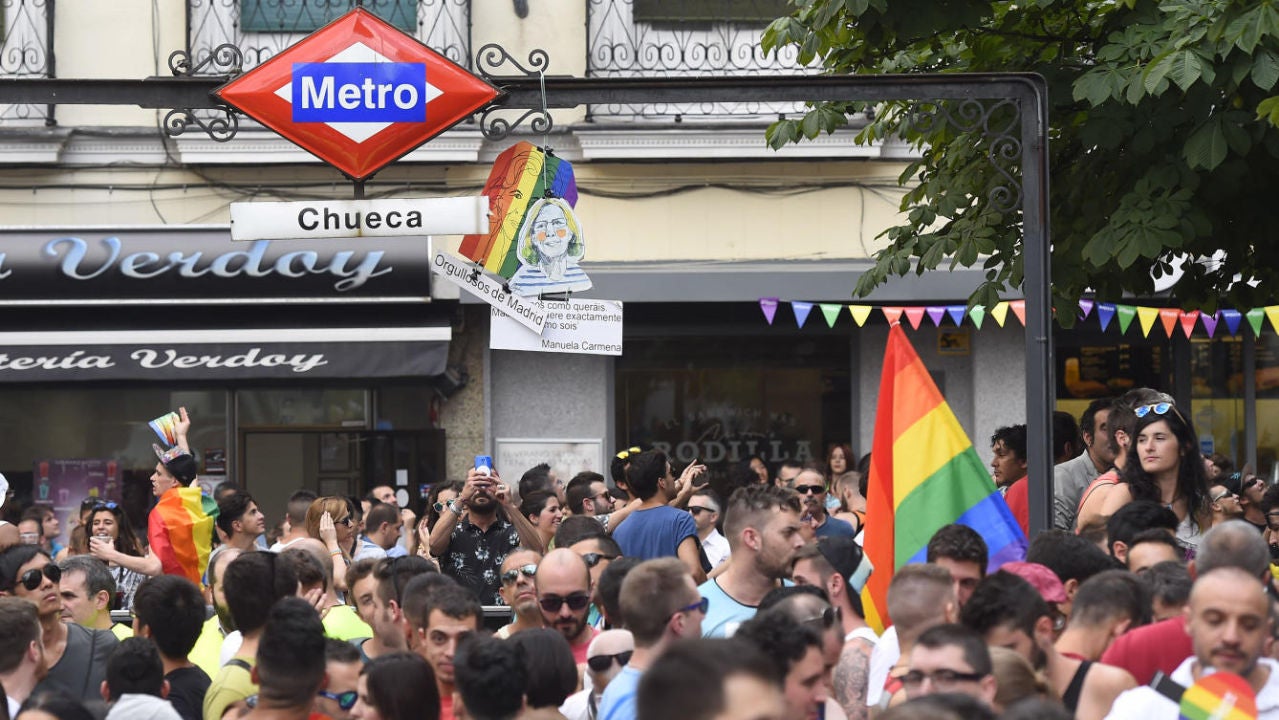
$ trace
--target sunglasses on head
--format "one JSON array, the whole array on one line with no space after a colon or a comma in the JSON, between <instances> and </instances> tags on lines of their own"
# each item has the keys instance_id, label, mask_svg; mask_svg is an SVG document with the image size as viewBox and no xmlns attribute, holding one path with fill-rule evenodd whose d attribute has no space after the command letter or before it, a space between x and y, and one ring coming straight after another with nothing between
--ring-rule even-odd
<instances>
[{"instance_id":1,"label":"sunglasses on head","mask_svg":"<svg viewBox=\"0 0 1279 720\"><path fill-rule=\"evenodd\" d=\"M1134 409L1134 415L1138 418L1144 418L1152 412L1157 415L1161 416L1166 414L1170 411L1181 419L1181 415L1172 402L1159 402L1138 407Z\"/></svg>"},{"instance_id":2,"label":"sunglasses on head","mask_svg":"<svg viewBox=\"0 0 1279 720\"><path fill-rule=\"evenodd\" d=\"M638 447L632 447L618 452L616 456L619 459L624 461L628 459L631 455L640 453L641 449Z\"/></svg>"},{"instance_id":3,"label":"sunglasses on head","mask_svg":"<svg viewBox=\"0 0 1279 720\"><path fill-rule=\"evenodd\" d=\"M842 614L839 608L832 606L828 606L818 615L803 619L800 624L818 626L823 629L828 630L833 627L838 623L842 622Z\"/></svg>"},{"instance_id":4,"label":"sunglasses on head","mask_svg":"<svg viewBox=\"0 0 1279 720\"><path fill-rule=\"evenodd\" d=\"M502 584L507 585L515 583L521 574L530 579L535 577L537 570L537 564L526 564L502 573L500 577Z\"/></svg>"},{"instance_id":5,"label":"sunglasses on head","mask_svg":"<svg viewBox=\"0 0 1279 720\"><path fill-rule=\"evenodd\" d=\"M813 494L819 494L825 491L825 487L821 485L797 485L795 489L797 493L802 495Z\"/></svg>"},{"instance_id":6,"label":"sunglasses on head","mask_svg":"<svg viewBox=\"0 0 1279 720\"><path fill-rule=\"evenodd\" d=\"M633 651L625 651L620 653L609 655L598 655L587 658L587 664L591 670L598 673L608 670L612 665L615 660L619 666L626 666L631 658Z\"/></svg>"},{"instance_id":7,"label":"sunglasses on head","mask_svg":"<svg viewBox=\"0 0 1279 720\"><path fill-rule=\"evenodd\" d=\"M564 597L549 595L539 598L539 604L543 611L550 613L558 613L563 605L567 604L570 610L576 612L584 609L590 604L590 597L588 593L582 592L577 592Z\"/></svg>"},{"instance_id":8,"label":"sunglasses on head","mask_svg":"<svg viewBox=\"0 0 1279 720\"><path fill-rule=\"evenodd\" d=\"M104 510L115 511L119 506L114 502L108 501L106 502L100 502L93 506L92 510L95 512L99 510Z\"/></svg>"},{"instance_id":9,"label":"sunglasses on head","mask_svg":"<svg viewBox=\"0 0 1279 720\"><path fill-rule=\"evenodd\" d=\"M62 575L60 568L52 562L40 568L32 568L23 573L20 578L20 582L25 589L32 592L41 586L44 577L55 583L59 583Z\"/></svg>"},{"instance_id":10,"label":"sunglasses on head","mask_svg":"<svg viewBox=\"0 0 1279 720\"><path fill-rule=\"evenodd\" d=\"M340 693L332 693L321 689L317 694L321 697L335 701L341 710L346 711L351 710L358 700L358 692L353 690Z\"/></svg>"},{"instance_id":11,"label":"sunglasses on head","mask_svg":"<svg viewBox=\"0 0 1279 720\"><path fill-rule=\"evenodd\" d=\"M592 568L599 564L603 560L614 560L620 556L617 555L593 552L583 554L582 557L588 568Z\"/></svg>"}]
</instances>

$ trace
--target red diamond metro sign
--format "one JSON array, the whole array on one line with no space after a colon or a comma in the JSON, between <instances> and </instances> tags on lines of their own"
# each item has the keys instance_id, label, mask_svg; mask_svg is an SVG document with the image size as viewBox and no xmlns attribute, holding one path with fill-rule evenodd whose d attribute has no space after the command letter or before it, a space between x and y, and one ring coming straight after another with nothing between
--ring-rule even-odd
<instances>
[{"instance_id":1,"label":"red diamond metro sign","mask_svg":"<svg viewBox=\"0 0 1279 720\"><path fill-rule=\"evenodd\" d=\"M358 7L214 92L220 99L353 178L361 181L472 114L497 96L496 88L369 12Z\"/></svg>"}]
</instances>

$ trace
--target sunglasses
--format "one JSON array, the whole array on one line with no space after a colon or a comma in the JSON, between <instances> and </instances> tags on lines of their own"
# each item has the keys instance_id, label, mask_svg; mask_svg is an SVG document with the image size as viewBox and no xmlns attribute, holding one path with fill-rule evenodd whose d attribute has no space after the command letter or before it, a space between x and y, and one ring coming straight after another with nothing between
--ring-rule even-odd
<instances>
[{"instance_id":1,"label":"sunglasses","mask_svg":"<svg viewBox=\"0 0 1279 720\"><path fill-rule=\"evenodd\" d=\"M604 672L610 668L615 660L619 666L626 666L631 658L633 651L625 651L620 653L609 655L598 655L587 658L587 663L590 669L595 672L600 673Z\"/></svg>"},{"instance_id":2,"label":"sunglasses","mask_svg":"<svg viewBox=\"0 0 1279 720\"><path fill-rule=\"evenodd\" d=\"M621 556L602 553L586 553L581 556L588 568L592 568L599 564L600 561L605 560L611 561Z\"/></svg>"},{"instance_id":3,"label":"sunglasses","mask_svg":"<svg viewBox=\"0 0 1279 720\"><path fill-rule=\"evenodd\" d=\"M92 509L95 512L102 509L113 511L117 509L118 505L114 502L107 501L109 502L102 502L95 505Z\"/></svg>"},{"instance_id":4,"label":"sunglasses","mask_svg":"<svg viewBox=\"0 0 1279 720\"><path fill-rule=\"evenodd\" d=\"M321 689L317 694L321 697L335 701L341 710L346 711L351 710L358 700L358 692L353 690L340 693L332 693Z\"/></svg>"},{"instance_id":5,"label":"sunglasses","mask_svg":"<svg viewBox=\"0 0 1279 720\"><path fill-rule=\"evenodd\" d=\"M584 609L590 604L590 594L583 592L577 592L564 597L549 595L539 598L539 604L543 611L550 613L558 613L566 603L570 610L576 612Z\"/></svg>"},{"instance_id":6,"label":"sunglasses","mask_svg":"<svg viewBox=\"0 0 1279 720\"><path fill-rule=\"evenodd\" d=\"M693 516L697 516L704 512L711 513L716 511L712 509L707 507L689 506L688 510Z\"/></svg>"},{"instance_id":7,"label":"sunglasses","mask_svg":"<svg viewBox=\"0 0 1279 720\"><path fill-rule=\"evenodd\" d=\"M1235 493L1227 491L1215 496L1210 496L1210 501L1215 503L1220 501L1228 497L1234 497Z\"/></svg>"},{"instance_id":8,"label":"sunglasses","mask_svg":"<svg viewBox=\"0 0 1279 720\"><path fill-rule=\"evenodd\" d=\"M707 612L709 607L709 599L705 597L700 597L698 601L687 606L678 609L676 613L681 613L690 612L694 610L699 610L704 616Z\"/></svg>"},{"instance_id":9,"label":"sunglasses","mask_svg":"<svg viewBox=\"0 0 1279 720\"><path fill-rule=\"evenodd\" d=\"M340 520L334 521L338 524L344 525L346 527L352 527L353 523L352 517L348 515L348 516Z\"/></svg>"},{"instance_id":10,"label":"sunglasses","mask_svg":"<svg viewBox=\"0 0 1279 720\"><path fill-rule=\"evenodd\" d=\"M29 591L33 591L40 587L42 583L42 576L47 578L52 582L56 583L60 582L62 573L59 567L53 563L49 563L42 568L35 568L28 570L21 575L20 582L25 589Z\"/></svg>"},{"instance_id":11,"label":"sunglasses","mask_svg":"<svg viewBox=\"0 0 1279 720\"><path fill-rule=\"evenodd\" d=\"M505 572L501 574L500 578L503 585L509 585L515 583L521 574L530 579L535 577L537 570L537 564L527 564Z\"/></svg>"},{"instance_id":12,"label":"sunglasses","mask_svg":"<svg viewBox=\"0 0 1279 720\"><path fill-rule=\"evenodd\" d=\"M1175 415L1185 424L1184 418L1173 403L1169 402L1159 402L1138 407L1134 409L1134 415L1138 418L1144 418L1152 412L1160 416L1164 415L1171 411Z\"/></svg>"},{"instance_id":13,"label":"sunglasses","mask_svg":"<svg viewBox=\"0 0 1279 720\"><path fill-rule=\"evenodd\" d=\"M980 680L985 676L977 673L968 673L946 669L940 669L930 673L914 670L910 671L900 678L903 686L916 688L922 685L925 680L931 680L934 685L940 689L951 686L960 682L975 682Z\"/></svg>"},{"instance_id":14,"label":"sunglasses","mask_svg":"<svg viewBox=\"0 0 1279 720\"><path fill-rule=\"evenodd\" d=\"M796 492L802 495L813 494L819 494L825 491L825 487L821 485L799 485L795 487Z\"/></svg>"},{"instance_id":15,"label":"sunglasses","mask_svg":"<svg viewBox=\"0 0 1279 720\"><path fill-rule=\"evenodd\" d=\"M828 606L818 615L807 618L801 621L801 624L819 626L823 629L828 630L837 624L842 622L842 614L839 607Z\"/></svg>"}]
</instances>

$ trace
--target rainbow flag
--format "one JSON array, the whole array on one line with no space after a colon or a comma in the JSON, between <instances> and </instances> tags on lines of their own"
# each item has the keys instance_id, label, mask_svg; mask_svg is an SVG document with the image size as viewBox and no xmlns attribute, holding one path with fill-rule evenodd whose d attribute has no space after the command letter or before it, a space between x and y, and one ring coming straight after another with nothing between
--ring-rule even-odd
<instances>
[{"instance_id":1,"label":"rainbow flag","mask_svg":"<svg viewBox=\"0 0 1279 720\"><path fill-rule=\"evenodd\" d=\"M992 570L1007 561L1024 559L1027 540L970 441L898 323L890 328L881 381L871 458L864 546L874 568L862 595L867 623L880 632L890 624L885 597L895 569L907 563L925 562L927 544L933 534L944 525L958 523L972 527L982 535L990 551L989 566Z\"/></svg>"},{"instance_id":2,"label":"rainbow flag","mask_svg":"<svg viewBox=\"0 0 1279 720\"><path fill-rule=\"evenodd\" d=\"M469 234L464 236L459 248L461 255L484 265L486 270L509 279L520 266L516 241L528 208L535 201L548 195L565 199L572 208L579 197L571 164L525 141L521 141L501 153L495 161L483 191L490 201L490 232L486 234Z\"/></svg>"},{"instance_id":3,"label":"rainbow flag","mask_svg":"<svg viewBox=\"0 0 1279 720\"><path fill-rule=\"evenodd\" d=\"M166 491L152 510L148 519L148 538L152 553L161 560L163 573L183 576L200 586L207 566L218 509L212 498L203 494L199 487L178 487Z\"/></svg>"}]
</instances>

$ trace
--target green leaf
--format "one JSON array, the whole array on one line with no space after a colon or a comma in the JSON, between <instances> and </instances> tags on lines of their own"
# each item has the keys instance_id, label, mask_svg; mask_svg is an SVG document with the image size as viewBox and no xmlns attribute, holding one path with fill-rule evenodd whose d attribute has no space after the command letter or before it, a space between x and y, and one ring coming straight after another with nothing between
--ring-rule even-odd
<instances>
[{"instance_id":1,"label":"green leaf","mask_svg":"<svg viewBox=\"0 0 1279 720\"><path fill-rule=\"evenodd\" d=\"M1169 78L1184 91L1201 78L1204 72L1204 65L1200 56L1191 50L1183 50L1174 54L1171 59L1171 66L1169 70Z\"/></svg>"},{"instance_id":2,"label":"green leaf","mask_svg":"<svg viewBox=\"0 0 1279 720\"><path fill-rule=\"evenodd\" d=\"M1267 50L1262 50L1254 55L1251 73L1251 80L1258 88L1269 91L1279 80L1279 57Z\"/></svg>"},{"instance_id":3,"label":"green leaf","mask_svg":"<svg viewBox=\"0 0 1279 720\"><path fill-rule=\"evenodd\" d=\"M1214 121L1200 126L1185 143L1183 156L1190 168L1202 168L1210 171L1216 169L1225 159L1228 149L1228 145L1225 134L1220 124Z\"/></svg>"},{"instance_id":4,"label":"green leaf","mask_svg":"<svg viewBox=\"0 0 1279 720\"><path fill-rule=\"evenodd\" d=\"M1272 126L1279 127L1279 96L1272 96L1259 102L1256 111L1256 119L1266 121Z\"/></svg>"}]
</instances>

